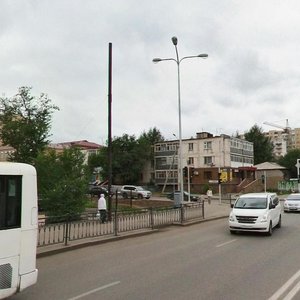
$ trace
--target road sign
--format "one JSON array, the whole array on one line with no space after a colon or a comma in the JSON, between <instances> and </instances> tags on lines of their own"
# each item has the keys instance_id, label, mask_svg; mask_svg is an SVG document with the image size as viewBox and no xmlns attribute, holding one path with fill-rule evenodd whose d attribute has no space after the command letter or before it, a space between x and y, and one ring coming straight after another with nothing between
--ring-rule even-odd
<instances>
[{"instance_id":1,"label":"road sign","mask_svg":"<svg viewBox=\"0 0 300 300\"><path fill-rule=\"evenodd\" d=\"M220 181L216 180L209 180L209 183L218 183Z\"/></svg>"}]
</instances>

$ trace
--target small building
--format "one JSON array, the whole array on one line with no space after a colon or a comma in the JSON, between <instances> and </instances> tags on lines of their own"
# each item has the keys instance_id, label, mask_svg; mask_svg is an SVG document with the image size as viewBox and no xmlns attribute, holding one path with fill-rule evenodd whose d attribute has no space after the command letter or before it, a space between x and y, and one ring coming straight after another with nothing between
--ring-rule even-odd
<instances>
[{"instance_id":1,"label":"small building","mask_svg":"<svg viewBox=\"0 0 300 300\"><path fill-rule=\"evenodd\" d=\"M47 147L50 149L52 149L59 153L63 152L64 149L69 149L67 148L75 147L79 148L84 155L85 157L85 163L87 163L89 155L95 154L100 150L102 146L98 144L84 140L79 140L81 141L76 141L66 142L51 144Z\"/></svg>"},{"instance_id":2,"label":"small building","mask_svg":"<svg viewBox=\"0 0 300 300\"><path fill-rule=\"evenodd\" d=\"M1 145L0 148L0 160L1 162L8 161L10 156L11 155L12 155L15 150L13 147L4 145Z\"/></svg>"},{"instance_id":3,"label":"small building","mask_svg":"<svg viewBox=\"0 0 300 300\"><path fill-rule=\"evenodd\" d=\"M261 183L266 185L266 190L275 189L275 191L278 187L278 182L282 181L286 179L287 171L285 167L281 166L276 163L272 162L266 162L259 164L255 165L256 169L256 179L261 181Z\"/></svg>"},{"instance_id":4,"label":"small building","mask_svg":"<svg viewBox=\"0 0 300 300\"><path fill-rule=\"evenodd\" d=\"M191 191L201 193L209 184L213 190L218 189L218 181L221 176L224 183L224 189L227 192L236 192L236 186L240 184L247 179L254 180L255 169L253 169L254 156L253 143L235 137L231 137L227 135L214 136L207 132L201 132L196 134L196 138L182 139L182 168L188 167L188 175L184 177L184 190L189 184ZM178 173L184 170L178 170L178 156L179 140L171 140L154 144L154 179L157 186L161 187L162 191L176 189L178 188Z\"/></svg>"}]
</instances>

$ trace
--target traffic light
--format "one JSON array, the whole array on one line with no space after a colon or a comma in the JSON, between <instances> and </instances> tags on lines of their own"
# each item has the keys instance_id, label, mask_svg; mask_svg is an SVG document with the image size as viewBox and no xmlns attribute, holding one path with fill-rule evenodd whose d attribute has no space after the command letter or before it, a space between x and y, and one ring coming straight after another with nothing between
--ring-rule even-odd
<instances>
[{"instance_id":1,"label":"traffic light","mask_svg":"<svg viewBox=\"0 0 300 300\"><path fill-rule=\"evenodd\" d=\"M265 175L261 175L261 180L263 185L265 182Z\"/></svg>"},{"instance_id":2,"label":"traffic light","mask_svg":"<svg viewBox=\"0 0 300 300\"><path fill-rule=\"evenodd\" d=\"M188 175L188 168L186 167L183 168L183 173L184 177L187 177Z\"/></svg>"},{"instance_id":3,"label":"traffic light","mask_svg":"<svg viewBox=\"0 0 300 300\"><path fill-rule=\"evenodd\" d=\"M190 177L193 177L194 175L195 168L193 167L191 167L190 170Z\"/></svg>"},{"instance_id":4,"label":"traffic light","mask_svg":"<svg viewBox=\"0 0 300 300\"><path fill-rule=\"evenodd\" d=\"M218 173L218 183L221 184L222 183L221 174L222 173Z\"/></svg>"}]
</instances>

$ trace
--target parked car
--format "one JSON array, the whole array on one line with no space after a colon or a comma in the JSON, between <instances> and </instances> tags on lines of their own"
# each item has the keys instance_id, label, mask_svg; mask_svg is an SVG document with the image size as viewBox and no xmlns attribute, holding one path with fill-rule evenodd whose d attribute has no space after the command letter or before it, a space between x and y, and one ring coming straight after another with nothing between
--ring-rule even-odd
<instances>
[{"instance_id":1,"label":"parked car","mask_svg":"<svg viewBox=\"0 0 300 300\"><path fill-rule=\"evenodd\" d=\"M190 201L196 202L200 200L200 197L199 196L194 194L190 194ZM183 192L184 196L184 201L189 201L189 193L186 191ZM174 200L174 192L167 194L167 198L172 199L170 200ZM181 191L177 191L178 193Z\"/></svg>"},{"instance_id":2,"label":"parked car","mask_svg":"<svg viewBox=\"0 0 300 300\"><path fill-rule=\"evenodd\" d=\"M296 211L300 211L300 193L293 193L289 195L288 195L284 202L284 211L287 212Z\"/></svg>"},{"instance_id":3,"label":"parked car","mask_svg":"<svg viewBox=\"0 0 300 300\"><path fill-rule=\"evenodd\" d=\"M152 195L153 194L149 191L140 186L128 185L123 185L120 191L122 196L124 199L133 198L144 199L142 198L150 199L150 198Z\"/></svg>"},{"instance_id":4,"label":"parked car","mask_svg":"<svg viewBox=\"0 0 300 300\"><path fill-rule=\"evenodd\" d=\"M250 194L245 194L238 197L234 204L231 205L232 209L229 218L229 229L231 233L235 233L239 231L258 232L264 232L268 234L268 235L272 235L273 229L275 227L281 228L281 207L279 199L276 193L248 193Z\"/></svg>"},{"instance_id":5,"label":"parked car","mask_svg":"<svg viewBox=\"0 0 300 300\"><path fill-rule=\"evenodd\" d=\"M89 185L89 191L88 191L91 196L95 195L104 194L106 197L108 194L108 190L104 187L95 183L93 183Z\"/></svg>"}]
</instances>

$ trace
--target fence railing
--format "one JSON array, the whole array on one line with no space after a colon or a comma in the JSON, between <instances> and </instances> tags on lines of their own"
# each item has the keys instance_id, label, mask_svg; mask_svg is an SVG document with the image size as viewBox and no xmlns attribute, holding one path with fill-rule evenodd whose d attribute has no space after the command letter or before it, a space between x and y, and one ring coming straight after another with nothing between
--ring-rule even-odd
<instances>
[{"instance_id":1,"label":"fence railing","mask_svg":"<svg viewBox=\"0 0 300 300\"><path fill-rule=\"evenodd\" d=\"M145 229L153 230L153 229L164 226L171 225L175 223L183 223L195 219L204 218L204 201L194 203L190 203L177 208L150 208L137 212L113 212L109 221L105 223L102 223L96 213L87 213L82 215L76 220L70 220L69 216L59 217L66 220L62 222L52 223L54 218L44 217L46 218L39 218L38 239L38 247L57 244L63 244L67 245L70 242L81 239L105 236L115 236L127 232Z\"/></svg>"}]
</instances>

